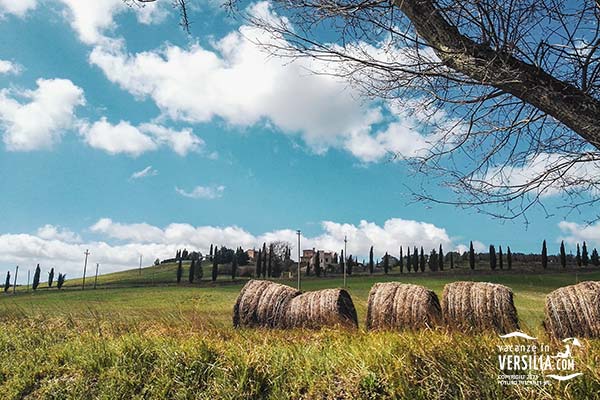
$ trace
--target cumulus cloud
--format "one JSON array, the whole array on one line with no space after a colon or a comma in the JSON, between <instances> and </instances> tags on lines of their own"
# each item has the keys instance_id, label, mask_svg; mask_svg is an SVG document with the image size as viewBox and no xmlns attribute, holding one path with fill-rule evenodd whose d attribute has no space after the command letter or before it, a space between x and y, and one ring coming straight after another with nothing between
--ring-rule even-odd
<instances>
[{"instance_id":1,"label":"cumulus cloud","mask_svg":"<svg viewBox=\"0 0 600 400\"><path fill-rule=\"evenodd\" d=\"M177 187L175 188L176 192L182 196L194 199L208 199L210 200L220 198L223 194L225 190L225 186L220 185L218 186L197 186L190 191L185 190Z\"/></svg>"},{"instance_id":2,"label":"cumulus cloud","mask_svg":"<svg viewBox=\"0 0 600 400\"><path fill-rule=\"evenodd\" d=\"M0 74L18 74L21 72L22 68L21 66L17 64L7 60L4 60L0 59Z\"/></svg>"},{"instance_id":3,"label":"cumulus cloud","mask_svg":"<svg viewBox=\"0 0 600 400\"><path fill-rule=\"evenodd\" d=\"M37 229L37 236L42 239L49 240L57 240L69 243L76 243L81 242L81 237L77 234L68 229L57 226L47 224Z\"/></svg>"},{"instance_id":4,"label":"cumulus cloud","mask_svg":"<svg viewBox=\"0 0 600 400\"><path fill-rule=\"evenodd\" d=\"M159 228L145 223L133 224L123 224L115 222L108 218L102 218L89 228L91 231L101 233L111 238L123 240L128 240L136 242L142 242L146 243L151 242L164 242L163 237L164 239L163 231Z\"/></svg>"},{"instance_id":5,"label":"cumulus cloud","mask_svg":"<svg viewBox=\"0 0 600 400\"><path fill-rule=\"evenodd\" d=\"M15 15L19 17L24 17L28 11L35 9L37 6L37 0L0 0L0 16L3 16L5 14L11 14Z\"/></svg>"},{"instance_id":6,"label":"cumulus cloud","mask_svg":"<svg viewBox=\"0 0 600 400\"><path fill-rule=\"evenodd\" d=\"M102 118L101 120L94 123L91 126L86 124L80 130L87 144L91 147L105 151L110 154L118 154L123 153L136 157L147 151L156 150L158 146L151 138L143 133L136 127L125 121L121 121L117 124L113 125L106 120L106 118Z\"/></svg>"},{"instance_id":7,"label":"cumulus cloud","mask_svg":"<svg viewBox=\"0 0 600 400\"><path fill-rule=\"evenodd\" d=\"M131 176L130 179L140 179L146 177L152 176L156 176L158 173L158 171L152 168L154 167L151 166L147 166L147 167L139 171L134 172Z\"/></svg>"},{"instance_id":8,"label":"cumulus cloud","mask_svg":"<svg viewBox=\"0 0 600 400\"><path fill-rule=\"evenodd\" d=\"M114 126L104 118L92 124L82 124L80 132L87 144L94 148L105 151L110 154L125 154L136 157L148 151L155 151L161 146L167 146L179 155L184 156L191 152L199 152L204 146L204 141L198 137L189 128L178 131L155 124L148 123L135 126L127 121L121 121L115 125Z\"/></svg>"},{"instance_id":9,"label":"cumulus cloud","mask_svg":"<svg viewBox=\"0 0 600 400\"><path fill-rule=\"evenodd\" d=\"M344 148L364 162L380 161L389 152L396 152L405 157L414 156L418 150L428 145L425 138L418 133L412 119L399 120L378 132L375 127L384 121L383 114L386 106L364 101L357 91L340 78L325 74L313 74L309 70L326 70L327 66L320 61L305 59L291 61L268 56L257 43L271 43L275 40L267 32L243 24L239 29L228 34L207 48L195 43L187 48L167 44L160 49L131 54L126 51L123 42L96 45L90 55L90 62L100 68L108 79L139 98L151 98L170 119L196 123L208 122L215 118L222 118L232 126L245 127L265 123L287 134L299 134L310 148L317 153L322 153L331 147ZM250 12L263 18L275 18L267 2L260 2L253 6Z\"/></svg>"},{"instance_id":10,"label":"cumulus cloud","mask_svg":"<svg viewBox=\"0 0 600 400\"><path fill-rule=\"evenodd\" d=\"M167 9L164 7L166 2L158 1L144 4L143 6L127 6L123 0L96 0L92 1L70 0L59 0L65 7L63 12L64 16L69 22L72 28L78 35L80 40L87 44L93 44L107 41L106 33L112 30L116 27L114 17L118 14L131 10L135 11L139 23L150 24L160 22L164 19L167 14Z\"/></svg>"},{"instance_id":11,"label":"cumulus cloud","mask_svg":"<svg viewBox=\"0 0 600 400\"><path fill-rule=\"evenodd\" d=\"M368 254L370 247L374 246L375 253L381 257L386 251L392 252L399 251L399 246L422 246L426 249L437 248L441 243L446 250L469 248L462 244L455 244L445 229L430 223L396 218L390 218L381 225L361 219L358 225L324 220L321 224L322 234L310 237L302 236L302 247L337 251L344 246L344 236L348 239L348 251L361 256ZM123 224L104 217L91 227L92 232L105 234L108 238L149 244L153 243L185 245L191 248L196 248L203 252L207 250L211 243L233 247L251 248L260 246L264 242L280 240L289 242L292 247L298 242L295 229L282 229L255 235L237 226L222 227L204 226L196 227L190 224L174 223L162 228L144 223L138 224ZM480 242L474 242L477 251L483 251L487 248Z\"/></svg>"},{"instance_id":12,"label":"cumulus cloud","mask_svg":"<svg viewBox=\"0 0 600 400\"><path fill-rule=\"evenodd\" d=\"M137 267L140 254L148 261L173 257L177 249L184 248L196 250L206 254L211 244L222 245L229 247L258 248L265 242L280 240L290 243L293 256L297 254L295 229L280 229L256 235L238 226L197 226L181 223L172 223L163 228L144 223L121 223L104 217L90 227L89 231L104 240L85 241L78 235L64 228L48 225L41 227L36 234L0 234L0 267L11 268L18 264L25 268L40 263L43 268L57 267L59 272L67 273L71 277L80 276L85 250L90 249L89 264L100 263L102 273ZM322 222L320 234L310 237L302 236L302 249L315 248L339 252L343 247L344 236L348 236L348 253L362 258L367 256L370 246L374 246L375 255L380 258L387 251L394 255L401 246L423 246L426 251L442 244L446 251L465 248L464 244L454 242L445 229L429 223L393 218L380 225L367 221L360 221L359 225L329 221Z\"/></svg>"},{"instance_id":13,"label":"cumulus cloud","mask_svg":"<svg viewBox=\"0 0 600 400\"><path fill-rule=\"evenodd\" d=\"M37 79L37 90L28 90L18 91L6 89L0 90L0 123L4 131L3 140L8 150L13 151L29 151L50 148L61 139L63 131L71 128L75 120L75 107L85 104L84 91L67 79Z\"/></svg>"},{"instance_id":14,"label":"cumulus cloud","mask_svg":"<svg viewBox=\"0 0 600 400\"><path fill-rule=\"evenodd\" d=\"M566 221L561 221L558 225L563 235L558 240L563 240L568 244L574 246L578 243L586 242L589 245L600 247L600 221L593 224L583 224Z\"/></svg>"}]
</instances>

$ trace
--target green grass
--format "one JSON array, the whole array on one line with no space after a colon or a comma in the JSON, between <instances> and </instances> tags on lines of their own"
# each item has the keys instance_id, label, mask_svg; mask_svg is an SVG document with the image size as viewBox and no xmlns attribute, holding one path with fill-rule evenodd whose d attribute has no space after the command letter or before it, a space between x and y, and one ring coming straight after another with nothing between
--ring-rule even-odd
<instances>
[{"instance_id":1,"label":"green grass","mask_svg":"<svg viewBox=\"0 0 600 400\"><path fill-rule=\"evenodd\" d=\"M231 314L234 301L246 279L232 280L223 275L216 284L209 281L210 272L207 265L202 283L175 285L175 265L162 266L121 272L98 277L98 289L92 290L93 279L86 281L86 291L80 290L80 281L69 280L63 290L47 289L0 296L0 399L40 398L105 399L138 398L211 399L360 398L453 399L556 398L579 399L600 398L600 341L584 341L585 347L577 360L585 376L567 384L557 383L545 388L503 387L498 385L495 347L501 340L493 335L468 335L440 329L432 332L364 332L367 296L372 284L379 281L396 280L428 286L440 295L445 283L461 279L497 282L512 287L520 318L526 331L544 338L542 327L544 295L556 288L583 280L600 280L600 272L535 274L498 272L493 274L471 274L467 271L428 275L352 276L347 283L359 316L360 330L286 331L236 330L231 327ZM339 277L303 279L303 291L342 286ZM296 280L281 279L282 283L294 285Z\"/></svg>"}]
</instances>

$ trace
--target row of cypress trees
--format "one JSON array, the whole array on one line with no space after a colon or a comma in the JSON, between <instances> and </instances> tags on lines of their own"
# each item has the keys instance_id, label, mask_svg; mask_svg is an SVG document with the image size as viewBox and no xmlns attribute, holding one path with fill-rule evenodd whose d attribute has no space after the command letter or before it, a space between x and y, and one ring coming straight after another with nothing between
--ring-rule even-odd
<instances>
[{"instance_id":1,"label":"row of cypress trees","mask_svg":"<svg viewBox=\"0 0 600 400\"><path fill-rule=\"evenodd\" d=\"M32 288L35 292L37 290L40 284L41 274L41 269L39 264L37 264L34 273L32 281ZM8 292L11 286L11 275L9 270L7 272L3 288L5 293ZM48 273L47 287L52 288L54 281L55 271L53 266ZM59 273L57 278L56 285L57 289L61 289L64 283L66 276L66 274ZM14 281L12 285L15 285Z\"/></svg>"}]
</instances>

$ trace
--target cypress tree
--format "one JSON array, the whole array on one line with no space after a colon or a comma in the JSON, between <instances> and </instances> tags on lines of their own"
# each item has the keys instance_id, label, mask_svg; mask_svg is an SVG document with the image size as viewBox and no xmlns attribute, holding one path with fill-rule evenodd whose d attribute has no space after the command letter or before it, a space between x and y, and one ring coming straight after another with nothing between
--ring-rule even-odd
<instances>
[{"instance_id":1,"label":"cypress tree","mask_svg":"<svg viewBox=\"0 0 600 400\"><path fill-rule=\"evenodd\" d=\"M179 284L181 280L183 272L182 264L182 260L183 259L179 258L178 263L178 267L176 273L176 277L178 285Z\"/></svg>"},{"instance_id":2,"label":"cypress tree","mask_svg":"<svg viewBox=\"0 0 600 400\"><path fill-rule=\"evenodd\" d=\"M263 255L263 261L261 274L263 278L266 278L267 276L267 257L268 253L267 252L266 243L263 243L262 253Z\"/></svg>"},{"instance_id":3,"label":"cypress tree","mask_svg":"<svg viewBox=\"0 0 600 400\"><path fill-rule=\"evenodd\" d=\"M582 262L583 266L588 266L589 262L589 258L588 253L586 242L584 240L582 248Z\"/></svg>"},{"instance_id":4,"label":"cypress tree","mask_svg":"<svg viewBox=\"0 0 600 400\"><path fill-rule=\"evenodd\" d=\"M497 265L497 261L496 257L495 248L493 245L490 245L489 250L489 258L490 266L492 270L495 270Z\"/></svg>"},{"instance_id":5,"label":"cypress tree","mask_svg":"<svg viewBox=\"0 0 600 400\"><path fill-rule=\"evenodd\" d=\"M418 272L419 270L419 255L417 247L415 246L413 249L413 268L414 272Z\"/></svg>"},{"instance_id":6,"label":"cypress tree","mask_svg":"<svg viewBox=\"0 0 600 400\"><path fill-rule=\"evenodd\" d=\"M66 274L62 274L60 273L58 274L57 283L57 289L61 289L64 283L66 278Z\"/></svg>"},{"instance_id":7,"label":"cypress tree","mask_svg":"<svg viewBox=\"0 0 600 400\"><path fill-rule=\"evenodd\" d=\"M562 268L566 268L566 253L564 243L564 241L561 241L560 250L560 260Z\"/></svg>"},{"instance_id":8,"label":"cypress tree","mask_svg":"<svg viewBox=\"0 0 600 400\"><path fill-rule=\"evenodd\" d=\"M597 266L599 266L600 264L600 260L598 252L596 248L595 247L592 251L591 256L591 261L592 265Z\"/></svg>"},{"instance_id":9,"label":"cypress tree","mask_svg":"<svg viewBox=\"0 0 600 400\"><path fill-rule=\"evenodd\" d=\"M403 263L404 265L403 258L403 251L401 246L400 248L399 266L399 268L401 273L403 273Z\"/></svg>"},{"instance_id":10,"label":"cypress tree","mask_svg":"<svg viewBox=\"0 0 600 400\"><path fill-rule=\"evenodd\" d=\"M439 261L437 252L433 249L432 249L429 256L429 267L430 271L434 272L438 270L439 266Z\"/></svg>"},{"instance_id":11,"label":"cypress tree","mask_svg":"<svg viewBox=\"0 0 600 400\"><path fill-rule=\"evenodd\" d=\"M340 253L341 254L339 260L340 271L344 272L344 250L342 249ZM346 270L347 268L347 263L346 265Z\"/></svg>"},{"instance_id":12,"label":"cypress tree","mask_svg":"<svg viewBox=\"0 0 600 400\"><path fill-rule=\"evenodd\" d=\"M450 252L450 269L454 269L454 265L453 254L454 253Z\"/></svg>"},{"instance_id":13,"label":"cypress tree","mask_svg":"<svg viewBox=\"0 0 600 400\"><path fill-rule=\"evenodd\" d=\"M353 263L352 255L350 255L347 259L347 266L346 264L347 269L347 273L348 275L352 275L352 271Z\"/></svg>"},{"instance_id":14,"label":"cypress tree","mask_svg":"<svg viewBox=\"0 0 600 400\"><path fill-rule=\"evenodd\" d=\"M35 270L33 279L32 284L32 289L35 291L39 285L41 269L38 263L37 266Z\"/></svg>"},{"instance_id":15,"label":"cypress tree","mask_svg":"<svg viewBox=\"0 0 600 400\"><path fill-rule=\"evenodd\" d=\"M421 245L420 260L420 268L421 272L424 272L426 267L426 262L423 248Z\"/></svg>"},{"instance_id":16,"label":"cypress tree","mask_svg":"<svg viewBox=\"0 0 600 400\"><path fill-rule=\"evenodd\" d=\"M212 274L211 278L214 283L217 279L218 275L218 270L217 251L215 251L215 255L213 258L212 270Z\"/></svg>"},{"instance_id":17,"label":"cypress tree","mask_svg":"<svg viewBox=\"0 0 600 400\"><path fill-rule=\"evenodd\" d=\"M385 275L386 274L388 274L389 268L389 257L387 251L384 256L383 265Z\"/></svg>"},{"instance_id":18,"label":"cypress tree","mask_svg":"<svg viewBox=\"0 0 600 400\"><path fill-rule=\"evenodd\" d=\"M48 287L51 288L54 280L54 268L52 267L48 275Z\"/></svg>"},{"instance_id":19,"label":"cypress tree","mask_svg":"<svg viewBox=\"0 0 600 400\"><path fill-rule=\"evenodd\" d=\"M577 244L576 261L578 267L581 267L582 263L582 261L580 249L578 242Z\"/></svg>"},{"instance_id":20,"label":"cypress tree","mask_svg":"<svg viewBox=\"0 0 600 400\"><path fill-rule=\"evenodd\" d=\"M369 274L373 274L374 270L373 250L373 246L370 247L369 258Z\"/></svg>"},{"instance_id":21,"label":"cypress tree","mask_svg":"<svg viewBox=\"0 0 600 400\"><path fill-rule=\"evenodd\" d=\"M314 262L315 269L315 273L317 277L319 277L321 276L321 272L320 257L320 252L318 249L315 255L315 264Z\"/></svg>"},{"instance_id":22,"label":"cypress tree","mask_svg":"<svg viewBox=\"0 0 600 400\"><path fill-rule=\"evenodd\" d=\"M475 255L474 248L472 240L470 243L469 254L469 264L471 269L474 270L475 268Z\"/></svg>"},{"instance_id":23,"label":"cypress tree","mask_svg":"<svg viewBox=\"0 0 600 400\"><path fill-rule=\"evenodd\" d=\"M258 277L259 279L261 274L262 256L262 251L260 248L258 251L258 255L256 261L256 271L255 271L257 279Z\"/></svg>"},{"instance_id":24,"label":"cypress tree","mask_svg":"<svg viewBox=\"0 0 600 400\"><path fill-rule=\"evenodd\" d=\"M7 292L9 290L10 286L10 271L7 271L6 279L5 281L4 288L4 292Z\"/></svg>"},{"instance_id":25,"label":"cypress tree","mask_svg":"<svg viewBox=\"0 0 600 400\"><path fill-rule=\"evenodd\" d=\"M509 270L513 269L512 268L512 255L509 245L507 248L507 265Z\"/></svg>"},{"instance_id":26,"label":"cypress tree","mask_svg":"<svg viewBox=\"0 0 600 400\"><path fill-rule=\"evenodd\" d=\"M499 246L498 257L498 265L500 270L504 269L503 268L503 254L501 245Z\"/></svg>"},{"instance_id":27,"label":"cypress tree","mask_svg":"<svg viewBox=\"0 0 600 400\"><path fill-rule=\"evenodd\" d=\"M407 272L410 272L411 270L411 264L412 260L410 252L410 246L408 246L407 249Z\"/></svg>"},{"instance_id":28,"label":"cypress tree","mask_svg":"<svg viewBox=\"0 0 600 400\"><path fill-rule=\"evenodd\" d=\"M189 283L193 283L195 276L195 260L193 257L190 264L188 279L189 281Z\"/></svg>"},{"instance_id":29,"label":"cypress tree","mask_svg":"<svg viewBox=\"0 0 600 400\"><path fill-rule=\"evenodd\" d=\"M267 275L269 278L272 277L272 266L273 250L273 246L272 242L269 246L268 259L268 264Z\"/></svg>"},{"instance_id":30,"label":"cypress tree","mask_svg":"<svg viewBox=\"0 0 600 400\"><path fill-rule=\"evenodd\" d=\"M548 264L547 249L546 240L543 240L541 255L541 257L542 265L543 269L547 269Z\"/></svg>"},{"instance_id":31,"label":"cypress tree","mask_svg":"<svg viewBox=\"0 0 600 400\"><path fill-rule=\"evenodd\" d=\"M231 274L232 280L235 280L237 274L238 262L237 257L233 257L231 268Z\"/></svg>"},{"instance_id":32,"label":"cypress tree","mask_svg":"<svg viewBox=\"0 0 600 400\"><path fill-rule=\"evenodd\" d=\"M439 260L438 265L439 263L439 270L442 271L444 270L444 257L442 245L440 243L439 247L438 260Z\"/></svg>"},{"instance_id":33,"label":"cypress tree","mask_svg":"<svg viewBox=\"0 0 600 400\"><path fill-rule=\"evenodd\" d=\"M212 261L213 255L213 244L211 244L210 247L209 257Z\"/></svg>"}]
</instances>

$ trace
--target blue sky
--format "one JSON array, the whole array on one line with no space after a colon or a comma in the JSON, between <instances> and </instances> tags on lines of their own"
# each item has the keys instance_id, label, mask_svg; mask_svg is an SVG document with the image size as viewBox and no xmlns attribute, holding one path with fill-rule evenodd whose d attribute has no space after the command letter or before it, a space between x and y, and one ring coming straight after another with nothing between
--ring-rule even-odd
<instances>
[{"instance_id":1,"label":"blue sky","mask_svg":"<svg viewBox=\"0 0 600 400\"><path fill-rule=\"evenodd\" d=\"M98 0L91 5L77 0L29 0L14 4L0 0L0 170L0 273L16 264L55 266L73 276L79 273L83 250L91 248L91 262L101 262L107 271L130 267L141 253L147 260L167 257L178 247L206 249L212 243L247 247L277 238L294 243L294 230L302 229L306 245L339 250L344 235L350 236L349 251L362 257L372 243L378 252L395 252L400 244L462 248L474 239L482 249L490 243L510 245L513 251L538 251L543 238L555 246L564 237L571 246L581 240L600 245L600 227L581 225L594 215L564 214L560 197L545 199L552 218L537 208L528 213L529 226L523 220L503 222L473 211L446 206L412 203L408 187L417 188L423 177L413 177L404 163L388 161L387 149L411 156L426 136L407 115L395 115L391 107L362 99L341 81L310 75L303 65L292 65L268 58L246 38L259 33L233 20L209 2L200 2L193 15L192 37L179 30L176 14L164 2L141 9L128 9L118 0ZM432 181L427 189L442 197L447 194ZM268 3L257 3L255 12L268 13Z\"/></svg>"}]
</instances>

